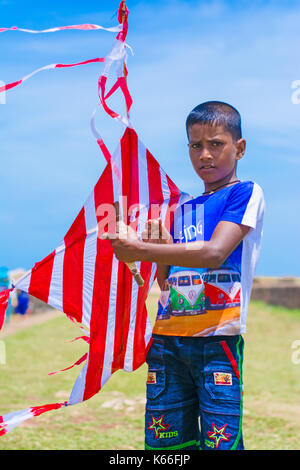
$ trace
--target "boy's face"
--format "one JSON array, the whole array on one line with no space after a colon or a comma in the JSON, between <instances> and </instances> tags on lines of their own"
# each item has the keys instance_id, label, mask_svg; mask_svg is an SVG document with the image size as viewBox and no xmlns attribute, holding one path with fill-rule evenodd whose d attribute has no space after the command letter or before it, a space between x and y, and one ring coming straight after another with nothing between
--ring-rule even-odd
<instances>
[{"instance_id":1,"label":"boy's face","mask_svg":"<svg viewBox=\"0 0 300 470\"><path fill-rule=\"evenodd\" d=\"M245 140L241 139L237 141L233 140L232 135L221 126L206 125L197 123L188 128L189 142L189 154L195 171L204 182L207 188L215 183L219 182L219 184L229 182L232 177L235 176L235 172L237 160L241 159L245 151Z\"/></svg>"}]
</instances>

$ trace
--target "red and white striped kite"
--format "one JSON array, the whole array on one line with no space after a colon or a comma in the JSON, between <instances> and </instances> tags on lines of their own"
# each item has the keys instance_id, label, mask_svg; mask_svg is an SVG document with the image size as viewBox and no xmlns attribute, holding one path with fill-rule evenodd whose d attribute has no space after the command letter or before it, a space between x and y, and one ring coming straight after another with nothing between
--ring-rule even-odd
<instances>
[{"instance_id":1,"label":"red and white striped kite","mask_svg":"<svg viewBox=\"0 0 300 470\"><path fill-rule=\"evenodd\" d=\"M124 6L122 1L119 10L119 21L123 28L117 28L118 34L112 50L105 59L94 59L93 61L105 61L104 70L98 81L100 102L109 115L125 124L126 128L114 154L110 155L95 127L93 114L92 130L107 161L106 167L90 195L60 245L44 259L39 262L9 289L0 293L0 329L2 325L10 293L14 288L22 290L63 312L73 321L77 322L85 334L80 337L88 343L88 351L74 365L84 364L67 402L32 407L0 416L0 435L4 435L25 420L51 410L79 403L93 397L116 370L134 371L145 362L146 354L151 342L152 327L147 315L145 302L156 275L156 265L152 263L136 263L144 282L143 286L138 286L126 264L116 259L110 241L99 238L108 225L115 222L115 215L111 211L115 201L119 201L123 222L135 228L139 237L148 218L160 216L167 226L171 223L173 210L188 197L178 189L139 139L128 118L112 111L105 102L119 87L123 93L128 112L132 102L127 86L123 66L126 61L127 7L123 18ZM106 83L111 67L115 62L117 79L109 93L105 94ZM41 32L54 31L62 28L53 28ZM96 25L85 25L87 30ZM81 26L63 27L64 30ZM86 61L79 64L92 62Z\"/></svg>"}]
</instances>

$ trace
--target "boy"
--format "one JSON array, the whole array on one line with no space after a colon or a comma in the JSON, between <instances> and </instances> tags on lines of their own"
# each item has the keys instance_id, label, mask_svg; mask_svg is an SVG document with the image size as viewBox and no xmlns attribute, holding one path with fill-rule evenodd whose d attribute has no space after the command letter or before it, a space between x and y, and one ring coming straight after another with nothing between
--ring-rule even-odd
<instances>
[{"instance_id":1,"label":"boy","mask_svg":"<svg viewBox=\"0 0 300 470\"><path fill-rule=\"evenodd\" d=\"M157 280L162 289L157 318L153 332L153 342L147 356L148 369L146 415L146 449L243 449L242 424L242 381L243 337L253 276L260 249L264 208L262 189L255 183L248 181L240 182L236 175L237 163L245 153L245 141L242 137L240 115L236 109L226 103L211 101L202 104L193 109L187 118L186 125L190 158L194 169L204 183L204 191L202 195L183 204L174 214L174 224L170 234L159 220L149 220L142 237L143 241L134 238L122 239L116 238L111 241L117 258L125 262L138 261L149 261L158 263ZM162 235L158 238L154 234L155 230ZM151 238L147 238L147 233L152 233Z\"/></svg>"}]
</instances>

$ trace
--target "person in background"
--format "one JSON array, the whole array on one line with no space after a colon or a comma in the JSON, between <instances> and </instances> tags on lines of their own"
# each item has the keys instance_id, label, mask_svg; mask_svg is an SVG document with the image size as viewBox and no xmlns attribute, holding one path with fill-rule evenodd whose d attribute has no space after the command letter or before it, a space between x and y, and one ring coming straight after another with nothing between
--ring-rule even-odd
<instances>
[{"instance_id":1,"label":"person in background","mask_svg":"<svg viewBox=\"0 0 300 470\"><path fill-rule=\"evenodd\" d=\"M10 286L10 280L9 271L7 267L3 266L1 267L0 268L0 292L5 290L9 288ZM9 299L8 308L7 306L5 320L5 324L9 324L13 310L13 305L12 307L11 299Z\"/></svg>"},{"instance_id":2,"label":"person in background","mask_svg":"<svg viewBox=\"0 0 300 470\"><path fill-rule=\"evenodd\" d=\"M17 304L15 307L15 313L23 316L24 315L29 311L29 294L26 292L17 289L16 294L17 300Z\"/></svg>"}]
</instances>

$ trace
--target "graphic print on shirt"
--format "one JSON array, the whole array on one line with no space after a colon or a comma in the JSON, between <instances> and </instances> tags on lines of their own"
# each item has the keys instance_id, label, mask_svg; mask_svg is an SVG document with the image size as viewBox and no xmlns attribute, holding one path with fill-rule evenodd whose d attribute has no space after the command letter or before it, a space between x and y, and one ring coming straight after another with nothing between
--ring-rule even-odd
<instances>
[{"instance_id":1,"label":"graphic print on shirt","mask_svg":"<svg viewBox=\"0 0 300 470\"><path fill-rule=\"evenodd\" d=\"M246 298L249 298L252 279L242 286L242 270L246 268L242 257L247 255L252 249L251 245L242 242L225 261L219 269L195 268L190 268L175 266L170 266L168 278L164 283L159 300L157 316L153 332L159 334L186 336L207 336L217 334L233 335L241 333L241 305L242 289L247 293ZM257 219L262 218L263 210L263 197L261 192L253 196L253 192L255 183L245 182L238 188L224 190L207 197L200 197L193 201L186 203L181 207L179 215L175 213L174 218L173 237L175 243L187 243L195 241L208 241L220 219L248 225L254 229L256 225L255 214ZM261 233L257 233L257 247L260 243Z\"/></svg>"},{"instance_id":2,"label":"graphic print on shirt","mask_svg":"<svg viewBox=\"0 0 300 470\"><path fill-rule=\"evenodd\" d=\"M240 293L241 289L240 274L231 269L207 270L203 272L195 269L174 271L164 283L160 298L158 304L157 321L154 332L158 334L158 330L161 325L165 329L167 325L169 332L175 331L184 336L196 336L200 333L208 334L217 329L227 325L227 331L234 331L239 328L240 306ZM157 324L159 320L170 320L168 325Z\"/></svg>"}]
</instances>

